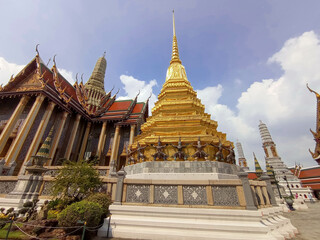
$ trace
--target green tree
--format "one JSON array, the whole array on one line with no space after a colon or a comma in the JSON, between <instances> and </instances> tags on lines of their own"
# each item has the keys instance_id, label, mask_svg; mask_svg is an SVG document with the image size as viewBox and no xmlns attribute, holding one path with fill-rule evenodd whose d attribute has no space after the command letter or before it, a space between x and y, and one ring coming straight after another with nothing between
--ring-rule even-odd
<instances>
[{"instance_id":1,"label":"green tree","mask_svg":"<svg viewBox=\"0 0 320 240\"><path fill-rule=\"evenodd\" d=\"M55 178L53 185L51 189L53 196L62 200L65 202L75 202L80 200L88 196L97 190L102 185L102 181L100 180L99 175L97 170L93 168L93 164L85 161L72 162L68 160L64 162L63 167L59 170L58 174Z\"/></svg>"}]
</instances>

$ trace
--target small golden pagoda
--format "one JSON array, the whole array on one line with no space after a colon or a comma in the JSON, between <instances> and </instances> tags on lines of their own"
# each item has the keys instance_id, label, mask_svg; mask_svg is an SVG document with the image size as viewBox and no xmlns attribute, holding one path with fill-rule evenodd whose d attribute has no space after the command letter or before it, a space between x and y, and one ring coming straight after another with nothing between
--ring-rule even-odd
<instances>
[{"instance_id":1,"label":"small golden pagoda","mask_svg":"<svg viewBox=\"0 0 320 240\"><path fill-rule=\"evenodd\" d=\"M136 137L128 152L128 164L146 161L173 160L180 161L187 160L191 161L196 160L200 161L207 160L215 160L234 163L234 158L233 143L226 140L226 134L217 131L217 122L210 119L210 115L205 112L205 107L200 101L187 78L186 71L180 60L179 55L175 26L174 13L173 16L173 34L172 57L167 71L166 80L158 97L158 100L152 110L152 115L141 127L142 133Z\"/></svg>"}]
</instances>

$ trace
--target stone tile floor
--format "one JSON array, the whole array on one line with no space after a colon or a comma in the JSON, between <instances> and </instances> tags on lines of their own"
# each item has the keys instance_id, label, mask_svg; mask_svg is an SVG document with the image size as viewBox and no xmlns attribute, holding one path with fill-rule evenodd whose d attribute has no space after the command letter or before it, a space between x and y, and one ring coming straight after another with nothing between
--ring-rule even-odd
<instances>
[{"instance_id":1,"label":"stone tile floor","mask_svg":"<svg viewBox=\"0 0 320 240\"><path fill-rule=\"evenodd\" d=\"M317 203L309 203L307 204L309 208L307 210L291 211L293 212L284 213L284 216L290 219L292 224L297 228L300 234L296 236L295 240L319 240L320 238L320 201L315 202Z\"/></svg>"},{"instance_id":2,"label":"stone tile floor","mask_svg":"<svg viewBox=\"0 0 320 240\"><path fill-rule=\"evenodd\" d=\"M307 204L309 208L307 210L303 210L288 212L284 213L284 216L290 219L292 224L298 229L299 233L294 239L295 240L320 240L320 201L315 202L317 203L309 203ZM96 238L95 240L107 240L107 239L107 238ZM120 240L122 239L116 238L108 238L109 239L112 240Z\"/></svg>"}]
</instances>

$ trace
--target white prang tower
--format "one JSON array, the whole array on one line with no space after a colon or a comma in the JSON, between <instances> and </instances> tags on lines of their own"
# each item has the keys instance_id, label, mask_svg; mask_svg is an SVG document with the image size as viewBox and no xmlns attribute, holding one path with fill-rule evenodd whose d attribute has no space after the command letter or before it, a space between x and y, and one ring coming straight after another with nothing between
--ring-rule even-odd
<instances>
[{"instance_id":1,"label":"white prang tower","mask_svg":"<svg viewBox=\"0 0 320 240\"><path fill-rule=\"evenodd\" d=\"M308 188L302 187L300 180L291 172L278 155L276 148L276 144L272 141L271 135L266 125L260 119L259 129L262 141L264 152L265 150L265 158L266 162L272 167L279 185L283 186L285 190L287 195L290 196L291 194L295 197L297 192L299 197L305 199L303 200L310 201L308 194L313 192ZM285 177L287 180L286 182Z\"/></svg>"},{"instance_id":2,"label":"white prang tower","mask_svg":"<svg viewBox=\"0 0 320 240\"><path fill-rule=\"evenodd\" d=\"M237 141L236 145L238 154L238 158L239 166L245 171L249 171L249 167L247 166L247 162L245 157L244 154L241 143Z\"/></svg>"}]
</instances>

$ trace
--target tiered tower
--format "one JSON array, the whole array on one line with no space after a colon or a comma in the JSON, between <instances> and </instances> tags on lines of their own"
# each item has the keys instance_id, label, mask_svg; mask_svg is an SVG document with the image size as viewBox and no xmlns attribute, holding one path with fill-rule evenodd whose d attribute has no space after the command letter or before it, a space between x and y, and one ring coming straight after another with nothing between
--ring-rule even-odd
<instances>
[{"instance_id":1,"label":"tiered tower","mask_svg":"<svg viewBox=\"0 0 320 240\"><path fill-rule=\"evenodd\" d=\"M295 196L296 192L301 197L308 200L308 194L311 193L310 189L302 187L300 180L295 176L293 174L283 162L279 156L276 149L276 145L273 141L270 133L266 125L260 120L259 128L265 154L265 158L267 166L269 165L274 170L276 180L278 181L279 185L283 186L288 196L292 195Z\"/></svg>"},{"instance_id":2,"label":"tiered tower","mask_svg":"<svg viewBox=\"0 0 320 240\"><path fill-rule=\"evenodd\" d=\"M167 145L163 151L168 155L167 160L215 160L232 163L228 159L234 158L233 144L226 140L226 134L217 131L217 122L210 119L210 115L205 112L205 108L188 80L185 69L181 62L179 55L178 46L175 28L174 15L173 18L173 34L172 55L169 67L167 71L166 80L158 97L158 100L152 110L152 116L148 118L146 123L143 124L141 128L142 134L136 138L132 146L133 150L138 149L139 146L144 147L144 156L143 161L151 161L155 159L152 156L156 151L155 145L163 146ZM173 156L176 152L176 148L171 144L184 146L183 151L187 157L181 158L174 158ZM195 157L197 150L196 144L202 145L202 156ZM141 162L135 153L134 158Z\"/></svg>"},{"instance_id":3,"label":"tiered tower","mask_svg":"<svg viewBox=\"0 0 320 240\"><path fill-rule=\"evenodd\" d=\"M98 59L95 66L91 76L84 86L87 91L88 99L87 104L88 102L88 108L93 111L99 107L100 105L100 99L106 95L106 93L104 87L104 81L107 62L105 58L105 52L104 55Z\"/></svg>"},{"instance_id":4,"label":"tiered tower","mask_svg":"<svg viewBox=\"0 0 320 240\"><path fill-rule=\"evenodd\" d=\"M236 145L238 154L238 158L239 166L245 171L249 171L249 167L247 166L247 162L245 157L244 154L243 149L241 143L237 141Z\"/></svg>"}]
</instances>

